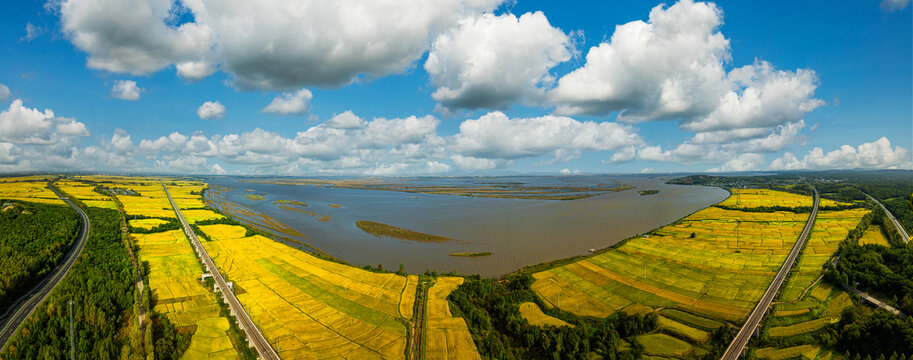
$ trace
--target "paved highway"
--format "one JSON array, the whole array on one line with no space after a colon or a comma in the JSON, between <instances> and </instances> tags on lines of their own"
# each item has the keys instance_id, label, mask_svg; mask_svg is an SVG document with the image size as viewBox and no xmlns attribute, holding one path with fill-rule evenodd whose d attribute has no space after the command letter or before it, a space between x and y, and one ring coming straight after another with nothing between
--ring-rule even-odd
<instances>
[{"instance_id":1,"label":"paved highway","mask_svg":"<svg viewBox=\"0 0 913 360\"><path fill-rule=\"evenodd\" d=\"M901 225L896 219L891 212L886 209L883 204L871 196L866 194L869 198L880 206L891 220L901 236L902 236L904 242L908 244L910 237Z\"/></svg>"},{"instance_id":2,"label":"paved highway","mask_svg":"<svg viewBox=\"0 0 913 360\"><path fill-rule=\"evenodd\" d=\"M14 302L6 312L0 316L0 349L5 348L8 341L15 333L21 323L25 321L45 298L50 294L52 290L65 276L84 248L90 229L90 222L85 212L57 191L51 188L62 200L78 212L80 219L80 232L75 242L61 264L48 276L43 279L28 292Z\"/></svg>"},{"instance_id":3,"label":"paved highway","mask_svg":"<svg viewBox=\"0 0 913 360\"><path fill-rule=\"evenodd\" d=\"M234 316L238 319L240 327L246 334L248 339L254 346L258 353L260 359L269 360L280 358L273 348L255 325L233 292L228 286L223 277L207 252L182 214L179 208L171 196L162 180L163 188L177 216L181 223L186 234L191 241L198 255L203 261L207 269L212 276L222 295L224 301L229 307Z\"/></svg>"},{"instance_id":4,"label":"paved highway","mask_svg":"<svg viewBox=\"0 0 913 360\"><path fill-rule=\"evenodd\" d=\"M814 192L814 204L808 220L799 238L767 290L742 327L722 356L721 360L734 360L739 358L748 342L756 331L763 317L767 312L773 300L776 296L803 247L810 233L816 218L819 202L819 197L816 189L813 188Z\"/></svg>"}]
</instances>

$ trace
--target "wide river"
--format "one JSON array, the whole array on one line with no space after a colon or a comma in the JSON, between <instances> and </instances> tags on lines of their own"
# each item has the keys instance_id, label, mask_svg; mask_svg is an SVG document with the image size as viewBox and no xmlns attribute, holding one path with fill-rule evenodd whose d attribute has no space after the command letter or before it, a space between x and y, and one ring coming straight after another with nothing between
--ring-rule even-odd
<instances>
[{"instance_id":1,"label":"wide river","mask_svg":"<svg viewBox=\"0 0 913 360\"><path fill-rule=\"evenodd\" d=\"M242 178L220 177L205 179L212 185L230 187L221 195L228 201L244 205L287 224L308 237L301 240L332 255L359 266L383 264L384 268L395 270L403 263L407 272L421 273L428 269L494 277L514 271L525 266L588 253L590 249L605 248L625 239L665 225L724 199L729 195L725 190L713 187L669 185L657 176L593 176L566 178L578 185L582 179L596 185L614 180L641 190L652 189L659 190L658 194L642 196L634 189L577 200L527 200L420 194L391 191L347 189L322 186L265 184L244 182ZM355 226L358 220L369 220L459 240L440 243L422 243L369 235ZM307 210L329 216L329 220L279 208L273 200L297 200L308 204ZM448 255L456 252L492 252L490 256L465 258ZM265 200L251 200L246 195L262 194ZM561 177L543 177L544 181L557 181ZM426 184L435 180L423 179Z\"/></svg>"}]
</instances>

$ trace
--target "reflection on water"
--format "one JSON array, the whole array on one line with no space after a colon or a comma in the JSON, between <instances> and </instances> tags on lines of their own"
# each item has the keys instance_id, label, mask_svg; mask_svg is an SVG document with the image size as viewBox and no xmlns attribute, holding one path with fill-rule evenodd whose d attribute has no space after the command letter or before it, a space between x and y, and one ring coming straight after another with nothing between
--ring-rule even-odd
<instances>
[{"instance_id":1,"label":"reflection on water","mask_svg":"<svg viewBox=\"0 0 913 360\"><path fill-rule=\"evenodd\" d=\"M608 247L626 238L657 228L724 199L728 192L718 188L664 184L658 177L638 176L576 176L564 177L507 177L512 181L522 181L532 184L559 181L571 181L596 185L614 181L636 186L637 190L656 189L658 194L643 196L630 190L571 201L505 199L406 193L402 192L337 188L324 186L282 185L242 182L240 178L224 177L206 179L210 184L232 188L220 194L225 200L247 206L288 225L306 236L300 240L356 265L383 264L386 269L396 269L403 263L407 272L420 273L427 269L496 276L514 271L524 266L587 253L589 249ZM360 220L376 221L420 232L461 240L441 243L421 243L372 236L357 228L355 223ZM307 204L306 210L321 216L281 208L274 200L295 200ZM491 256L467 258L448 255L462 252L492 252ZM249 189L264 196L264 201L246 198ZM413 181L425 184L439 180L426 178ZM439 181L454 182L446 178Z\"/></svg>"}]
</instances>

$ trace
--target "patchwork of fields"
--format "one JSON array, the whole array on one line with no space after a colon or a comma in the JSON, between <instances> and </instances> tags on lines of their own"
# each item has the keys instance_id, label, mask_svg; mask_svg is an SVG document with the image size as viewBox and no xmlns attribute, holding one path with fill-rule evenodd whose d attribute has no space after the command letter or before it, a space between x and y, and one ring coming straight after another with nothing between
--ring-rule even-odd
<instances>
[{"instance_id":1,"label":"patchwork of fields","mask_svg":"<svg viewBox=\"0 0 913 360\"><path fill-rule=\"evenodd\" d=\"M766 347L754 350L758 358L777 360L800 356L806 359L829 359L837 355L820 349L807 335L838 321L844 308L852 305L852 301L848 293L820 281L824 265L838 249L840 242L847 238L849 231L856 227L869 210L865 209L854 209L843 211L819 211L818 218L803 253L780 294L779 301L773 305L763 330L769 337L783 340L796 345L782 348ZM790 342L790 338L798 338Z\"/></svg>"},{"instance_id":2,"label":"patchwork of fields","mask_svg":"<svg viewBox=\"0 0 913 360\"><path fill-rule=\"evenodd\" d=\"M582 316L604 318L620 311L632 314L657 313L660 330L633 339L643 347L647 356L671 358L702 356L713 329L740 325L755 306L796 241L809 215L796 211L760 211L767 207L810 208L812 197L770 190L742 189L718 204L601 253L534 273L532 288L546 306ZM404 358L408 343L419 276L373 272L317 257L260 235L241 226L213 223L225 216L206 208L201 193L207 186L199 181L167 181L168 188L187 220L209 238L203 244L263 334L283 358L344 358L375 359ZM182 230L169 228L176 217L158 179L108 176L77 177L56 181L60 188L89 206L117 209L114 199L95 191L96 183L118 191L141 261L148 263L148 282L155 311L166 315L179 331L193 331L184 359L235 359L242 342L230 332L230 319L221 315L216 294L200 280L203 269ZM836 211L820 211L809 240L761 329L770 339L799 339L839 320L841 310L853 304L849 295L820 281L824 266L850 232L870 210L853 209ZM462 277L440 277L428 290L421 352L426 359L477 359L481 357L463 318L453 316L447 296L464 282ZM0 178L0 198L60 204L41 177ZM790 348L765 347L753 350L757 358L778 359L797 357L828 360L834 355L810 343L789 340ZM535 326L575 326L545 313L535 302L520 304L520 315ZM867 230L859 243L887 245L887 240L876 226ZM221 206L223 211L235 214L246 210ZM281 230L281 226L265 221L264 228ZM821 206L842 205L822 198ZM168 230L146 233L162 225Z\"/></svg>"},{"instance_id":3,"label":"patchwork of fields","mask_svg":"<svg viewBox=\"0 0 913 360\"><path fill-rule=\"evenodd\" d=\"M579 315L605 317L630 305L637 304L653 307L674 307L705 316L737 323L744 319L759 299L801 232L809 214L788 212L747 212L710 207L655 231L652 235L632 239L622 246L570 264L535 273L533 288L548 304ZM799 195L765 191L763 196L749 200L756 203L785 199L784 203L808 207L812 202L811 197L804 197L805 202L796 201ZM748 203L745 193L741 204Z\"/></svg>"},{"instance_id":4,"label":"patchwork of fields","mask_svg":"<svg viewBox=\"0 0 913 360\"><path fill-rule=\"evenodd\" d=\"M26 176L24 177L6 177L0 178L0 199L13 200L60 205L66 204L56 196L47 186L47 181L49 178L41 176Z\"/></svg>"},{"instance_id":5,"label":"patchwork of fields","mask_svg":"<svg viewBox=\"0 0 913 360\"><path fill-rule=\"evenodd\" d=\"M407 342L407 324L411 318L418 276L404 276L386 273L376 273L321 259L258 235L245 237L246 229L232 225L204 225L199 228L213 240L202 242L222 272L235 286L235 292L242 303L248 307L252 319L259 324L262 332L284 358L334 357L367 359L374 358L403 358Z\"/></svg>"},{"instance_id":6,"label":"patchwork of fields","mask_svg":"<svg viewBox=\"0 0 913 360\"><path fill-rule=\"evenodd\" d=\"M823 267L838 249L839 245L847 236L850 230L854 228L870 210L866 209L852 209L841 211L819 211L816 222L796 266L790 274L790 278L782 287L780 300L785 301L797 301L804 291L816 280L821 276Z\"/></svg>"},{"instance_id":7,"label":"patchwork of fields","mask_svg":"<svg viewBox=\"0 0 913 360\"><path fill-rule=\"evenodd\" d=\"M732 196L718 206L709 207L642 237L634 238L620 246L590 257L533 274L535 281L531 288L549 305L582 316L605 317L619 311L640 313L657 309L660 316L660 333L638 338L648 354L663 356L699 355L705 351L699 345L709 338L709 332L727 322L734 325L741 324L756 304L795 243L810 214L787 211L759 212L762 207L810 207L814 201L811 197L776 191L743 189L739 200ZM799 294L819 276L823 265L867 210L855 209L819 213L819 222L800 261L800 274L791 281L786 293L792 294L797 288Z\"/></svg>"},{"instance_id":8,"label":"patchwork of fields","mask_svg":"<svg viewBox=\"0 0 913 360\"><path fill-rule=\"evenodd\" d=\"M104 195L94 191L95 185L84 182L63 179L55 182L55 185L72 197L76 198L82 202L87 206L111 209L117 209L116 204L110 196Z\"/></svg>"},{"instance_id":9,"label":"patchwork of fields","mask_svg":"<svg viewBox=\"0 0 913 360\"><path fill-rule=\"evenodd\" d=\"M221 315L217 297L200 279L204 271L191 245L181 229L145 234L130 234L139 249L137 255L139 260L148 263L147 281L152 294L152 303L156 312L163 314L181 331L193 331L189 347L183 355L183 359L235 359L239 356L228 333L230 325L229 319ZM108 187L135 191L139 195L118 195L131 226L148 229L177 218L161 186L157 179L106 177L92 177L91 179ZM191 191L199 192L205 185L197 182L177 181L168 189L173 193L187 194ZM204 218L217 218L222 216L209 210L198 210L209 212ZM201 202L185 201L186 206L201 207Z\"/></svg>"}]
</instances>

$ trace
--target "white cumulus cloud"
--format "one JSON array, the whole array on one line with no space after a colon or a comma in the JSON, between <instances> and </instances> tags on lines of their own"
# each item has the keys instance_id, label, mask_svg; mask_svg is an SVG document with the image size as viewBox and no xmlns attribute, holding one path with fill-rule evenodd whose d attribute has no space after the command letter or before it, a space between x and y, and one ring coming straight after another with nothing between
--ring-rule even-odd
<instances>
[{"instance_id":1,"label":"white cumulus cloud","mask_svg":"<svg viewBox=\"0 0 913 360\"><path fill-rule=\"evenodd\" d=\"M263 112L275 115L301 115L308 111L311 99L313 97L311 92L307 89L302 89L294 93L285 93L276 97L262 110Z\"/></svg>"},{"instance_id":2,"label":"white cumulus cloud","mask_svg":"<svg viewBox=\"0 0 913 360\"><path fill-rule=\"evenodd\" d=\"M214 73L217 69L216 65L208 61L188 61L175 64L178 75L187 80L192 81L198 81Z\"/></svg>"},{"instance_id":3,"label":"white cumulus cloud","mask_svg":"<svg viewBox=\"0 0 913 360\"><path fill-rule=\"evenodd\" d=\"M648 22L636 21L617 26L610 40L590 49L584 66L566 75L559 80L557 88L550 92L551 100L558 105L556 112L563 114L606 114L613 111L624 111L618 119L631 122L708 113L716 106L720 95L725 90L723 62L729 59L729 41L717 29L722 23L722 12L713 3L695 3L689 0L683 0L667 8L662 4L652 9Z\"/></svg>"},{"instance_id":4,"label":"white cumulus cloud","mask_svg":"<svg viewBox=\"0 0 913 360\"><path fill-rule=\"evenodd\" d=\"M707 169L708 172L730 172L753 171L758 170L764 161L764 156L760 154L748 153L737 155L724 163L722 166L713 168Z\"/></svg>"},{"instance_id":5,"label":"white cumulus cloud","mask_svg":"<svg viewBox=\"0 0 913 360\"><path fill-rule=\"evenodd\" d=\"M491 112L477 119L469 119L461 123L458 134L452 137L452 149L461 155L482 158L512 159L539 156L549 154L562 162L578 156L581 151L593 151L614 150L629 146L643 144L642 140L633 128L613 122L582 122L568 117L549 115L533 118L510 118L502 112Z\"/></svg>"},{"instance_id":6,"label":"white cumulus cloud","mask_svg":"<svg viewBox=\"0 0 913 360\"><path fill-rule=\"evenodd\" d=\"M896 146L892 148L890 141L884 136L874 141L862 144L856 147L849 145L843 145L839 148L826 153L819 147L814 147L800 160L794 154L787 152L781 157L773 160L770 165L771 170L824 169L852 169L856 168L875 169L888 168L893 169L900 168L909 169L912 165L909 150Z\"/></svg>"},{"instance_id":7,"label":"white cumulus cloud","mask_svg":"<svg viewBox=\"0 0 913 360\"><path fill-rule=\"evenodd\" d=\"M197 111L198 116L202 119L220 119L224 117L226 109L220 102L216 101L207 101L199 107Z\"/></svg>"},{"instance_id":8,"label":"white cumulus cloud","mask_svg":"<svg viewBox=\"0 0 913 360\"><path fill-rule=\"evenodd\" d=\"M69 137L77 137L88 136L89 133L84 124L73 119L56 117L51 109L41 111L23 106L22 100L16 99L10 104L9 108L0 113L0 141L18 144L52 144Z\"/></svg>"},{"instance_id":9,"label":"white cumulus cloud","mask_svg":"<svg viewBox=\"0 0 913 360\"><path fill-rule=\"evenodd\" d=\"M54 3L59 10L63 32L72 43L88 54L88 67L117 73L146 74L174 65L179 75L189 80L198 80L221 68L231 75L235 86L246 89L284 90L306 86L337 86L349 83L362 76L376 77L403 72L426 52L432 39L466 17L493 10L504 0L389 0L371 1L349 0L330 1L308 0L291 2L282 0L247 1L243 0L61 0Z\"/></svg>"},{"instance_id":10,"label":"white cumulus cloud","mask_svg":"<svg viewBox=\"0 0 913 360\"><path fill-rule=\"evenodd\" d=\"M561 30L551 26L543 12L525 13L518 18L512 14L499 15L486 14L461 20L457 27L441 35L435 40L424 66L436 88L432 97L448 108L503 108L525 97L541 92L539 85L544 82L548 83L554 80L548 74L549 69L570 58L570 39Z\"/></svg>"},{"instance_id":11,"label":"white cumulus cloud","mask_svg":"<svg viewBox=\"0 0 913 360\"><path fill-rule=\"evenodd\" d=\"M136 82L131 80L117 80L114 84L111 89L111 95L116 98L126 100L134 101L139 99L143 90L144 90L138 87Z\"/></svg>"},{"instance_id":12,"label":"white cumulus cloud","mask_svg":"<svg viewBox=\"0 0 913 360\"><path fill-rule=\"evenodd\" d=\"M11 92L9 88L5 85L4 84L0 84L0 101L4 101L8 100L11 96Z\"/></svg>"},{"instance_id":13,"label":"white cumulus cloud","mask_svg":"<svg viewBox=\"0 0 913 360\"><path fill-rule=\"evenodd\" d=\"M747 128L769 127L800 120L805 114L823 105L823 101L812 97L817 86L817 78L814 72L801 69L795 72L775 70L769 62L759 62L754 64L735 69L728 74L728 79L739 88L730 90L723 96L719 105L714 111L704 116L685 122L683 128L693 131L706 131Z\"/></svg>"},{"instance_id":14,"label":"white cumulus cloud","mask_svg":"<svg viewBox=\"0 0 913 360\"><path fill-rule=\"evenodd\" d=\"M64 33L75 46L88 53L88 64L90 68L137 75L152 73L174 63L204 59L210 51L213 33L208 25L190 22L175 26L171 25L184 1L178 3L172 0L152 0L132 1L110 0L62 0L52 3L58 6Z\"/></svg>"},{"instance_id":15,"label":"white cumulus cloud","mask_svg":"<svg viewBox=\"0 0 913 360\"><path fill-rule=\"evenodd\" d=\"M648 22L636 21L617 26L610 40L590 49L584 65L559 79L557 87L547 94L556 107L556 113L601 115L618 112L618 121L630 123L668 119L678 120L682 130L704 133L696 142L724 142L726 137L742 139L764 136L778 126L798 122L809 112L825 104L813 96L818 84L816 72L806 69L791 71L778 70L769 62L757 60L752 64L736 68L727 73L723 66L731 60L729 40L718 30L723 21L722 12L715 4L682 0L669 7L661 4L651 10Z\"/></svg>"},{"instance_id":16,"label":"white cumulus cloud","mask_svg":"<svg viewBox=\"0 0 913 360\"><path fill-rule=\"evenodd\" d=\"M360 117L356 115L350 110L342 113L334 115L330 120L326 121L326 126L337 129L351 129L360 128L364 126L365 121Z\"/></svg>"}]
</instances>

